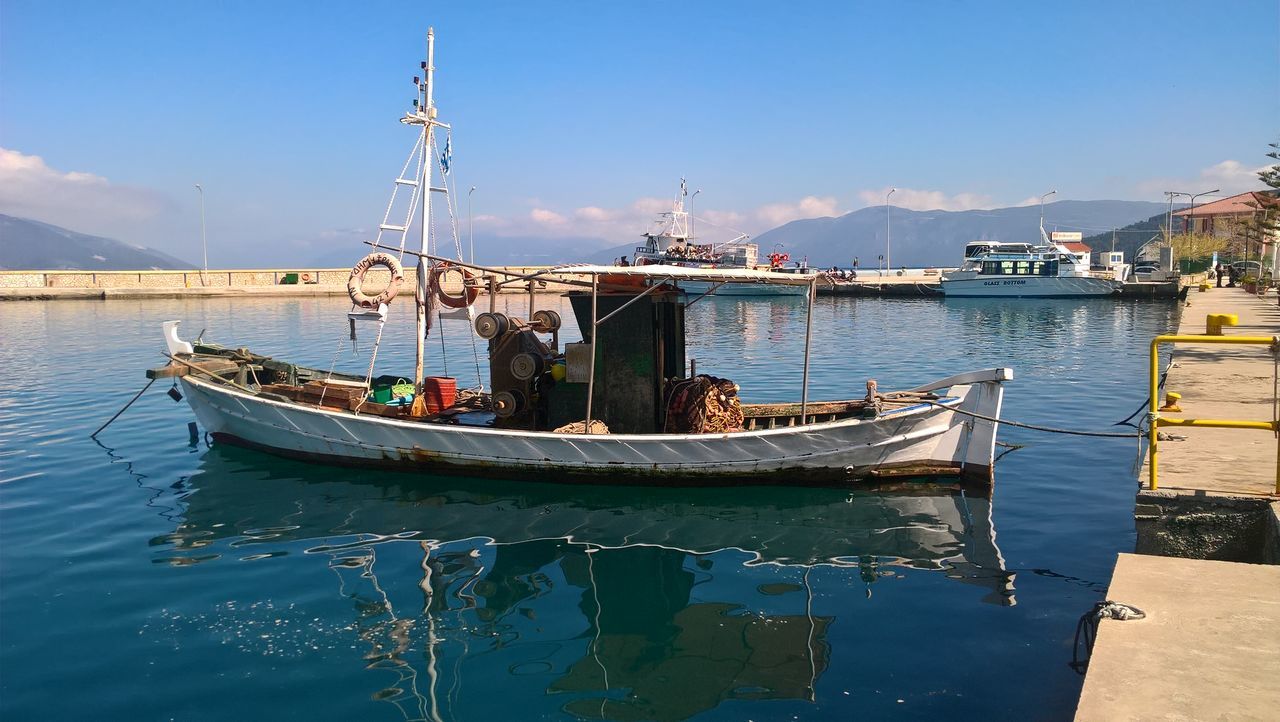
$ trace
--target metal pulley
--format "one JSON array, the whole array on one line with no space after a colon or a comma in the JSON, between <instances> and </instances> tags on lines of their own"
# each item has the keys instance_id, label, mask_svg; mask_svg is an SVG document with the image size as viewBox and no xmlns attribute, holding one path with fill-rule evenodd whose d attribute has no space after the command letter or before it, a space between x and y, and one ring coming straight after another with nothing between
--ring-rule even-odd
<instances>
[{"instance_id":1,"label":"metal pulley","mask_svg":"<svg viewBox=\"0 0 1280 722\"><path fill-rule=\"evenodd\" d=\"M513 376L522 381L527 381L540 374L543 368L543 363L542 359L535 355L530 353L519 353L512 357L510 364L510 369Z\"/></svg>"},{"instance_id":2,"label":"metal pulley","mask_svg":"<svg viewBox=\"0 0 1280 722\"><path fill-rule=\"evenodd\" d=\"M474 323L475 332L482 338L488 340L496 338L506 333L510 327L509 319L504 314L493 312L486 312L477 316Z\"/></svg>"},{"instance_id":3,"label":"metal pulley","mask_svg":"<svg viewBox=\"0 0 1280 722\"><path fill-rule=\"evenodd\" d=\"M530 321L530 325L534 331L541 333L552 333L559 330L562 324L561 317L556 311L548 310L540 310L533 313Z\"/></svg>"},{"instance_id":4,"label":"metal pulley","mask_svg":"<svg viewBox=\"0 0 1280 722\"><path fill-rule=\"evenodd\" d=\"M492 397L492 405L494 414L500 418L506 418L512 416L522 410L524 406L524 397L522 393L511 391L504 391L496 393Z\"/></svg>"}]
</instances>

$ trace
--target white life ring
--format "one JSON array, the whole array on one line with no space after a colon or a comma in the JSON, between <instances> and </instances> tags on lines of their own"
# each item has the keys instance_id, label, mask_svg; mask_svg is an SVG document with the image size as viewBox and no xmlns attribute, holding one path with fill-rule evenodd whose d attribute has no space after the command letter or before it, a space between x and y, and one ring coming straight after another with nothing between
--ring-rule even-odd
<instances>
[{"instance_id":1,"label":"white life ring","mask_svg":"<svg viewBox=\"0 0 1280 722\"><path fill-rule=\"evenodd\" d=\"M376 309L382 304L388 304L398 293L403 282L403 271L400 262L391 254L380 252L374 252L361 259L352 269L347 286L349 295L353 303L361 308ZM389 269L392 277L390 282L377 296L370 296L364 293L362 289L365 274L371 267L380 265Z\"/></svg>"}]
</instances>

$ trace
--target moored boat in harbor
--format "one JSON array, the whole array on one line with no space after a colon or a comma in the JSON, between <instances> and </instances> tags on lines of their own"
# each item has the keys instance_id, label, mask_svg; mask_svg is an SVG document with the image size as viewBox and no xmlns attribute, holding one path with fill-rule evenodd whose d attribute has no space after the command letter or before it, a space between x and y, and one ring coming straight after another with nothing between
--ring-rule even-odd
<instances>
[{"instance_id":1,"label":"moored boat in harbor","mask_svg":"<svg viewBox=\"0 0 1280 722\"><path fill-rule=\"evenodd\" d=\"M747 234L740 234L725 243L695 244L693 213L684 209L688 186L682 178L679 196L675 200L671 210L659 214L654 229L644 234L645 245L635 248L632 265L666 265L693 268L718 268L756 270L760 260L757 244L749 242ZM787 284L747 283L712 284L708 281L681 281L680 288L691 294L710 294L718 296L799 296L804 294L804 287ZM776 273L811 274L807 266L799 261L790 267L784 267L790 257L776 253L770 255L767 271Z\"/></svg>"},{"instance_id":2,"label":"moored boat in harbor","mask_svg":"<svg viewBox=\"0 0 1280 722\"><path fill-rule=\"evenodd\" d=\"M865 398L814 403L808 397L812 310L820 275L663 264L630 267L575 265L523 274L466 263L432 253L430 202L415 190L404 225L383 223L382 229L401 234L400 248L373 240L374 251L354 267L349 285L353 307L347 317L354 346L357 325L372 324L377 330L366 375L354 375L303 366L237 348L181 340L176 320L164 324L170 365L149 371L150 377L176 377L201 425L216 439L315 462L552 481L648 484L838 484L869 477L955 475L989 486L1004 383L1013 373L1004 367L963 373L898 392L882 392L869 380ZM809 306L799 403L741 404L734 382L698 373L685 356L685 308L698 301L683 290L689 283L782 286L807 296ZM483 287L489 288L490 311L474 316L474 333L489 343L490 388L457 393L452 379L425 374L424 346L437 305L469 310ZM374 376L377 354L390 308L403 280L401 257L417 257L415 368L411 374ZM442 126L432 100L433 36L429 34L428 58L415 107L401 121L421 128L417 145L419 176L397 179L397 188L431 189L437 159L433 129ZM566 286L583 342L560 345L558 313L537 307L536 291L544 280ZM529 305L526 319L497 313L493 293L505 287L528 289ZM392 282L375 293L364 288L365 273L377 265L388 268ZM406 251L403 241L413 212L420 212L421 251ZM464 277L462 294L447 294L441 277L456 271Z\"/></svg>"},{"instance_id":3,"label":"moored boat in harbor","mask_svg":"<svg viewBox=\"0 0 1280 722\"><path fill-rule=\"evenodd\" d=\"M946 273L941 280L942 293L949 297L1104 297L1118 294L1124 282L1123 273L1117 275L1114 271L1098 272L1091 270L1088 253L1079 254L1049 239L1041 227L1042 244L987 242L972 242L966 246L965 261L959 269Z\"/></svg>"}]
</instances>

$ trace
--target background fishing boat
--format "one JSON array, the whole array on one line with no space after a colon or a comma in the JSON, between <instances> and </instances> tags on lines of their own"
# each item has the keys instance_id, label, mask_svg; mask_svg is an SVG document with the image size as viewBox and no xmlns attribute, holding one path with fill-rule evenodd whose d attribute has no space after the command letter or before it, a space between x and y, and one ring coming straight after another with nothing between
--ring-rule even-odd
<instances>
[{"instance_id":1,"label":"background fishing boat","mask_svg":"<svg viewBox=\"0 0 1280 722\"><path fill-rule=\"evenodd\" d=\"M727 242L698 244L694 235L695 218L692 211L686 211L687 185L682 178L679 194L673 202L672 210L661 213L656 220L654 229L644 234L645 245L636 248L631 261L632 265L667 265L694 268L716 268L740 270L756 270L760 265L759 246L749 241L749 235L739 234ZM705 281L684 280L679 283L680 288L693 295L711 294L719 296L804 296L804 288L796 285L756 283L731 283L717 284ZM809 274L809 269L800 263L784 268L787 257L772 253L767 270L771 272Z\"/></svg>"}]
</instances>

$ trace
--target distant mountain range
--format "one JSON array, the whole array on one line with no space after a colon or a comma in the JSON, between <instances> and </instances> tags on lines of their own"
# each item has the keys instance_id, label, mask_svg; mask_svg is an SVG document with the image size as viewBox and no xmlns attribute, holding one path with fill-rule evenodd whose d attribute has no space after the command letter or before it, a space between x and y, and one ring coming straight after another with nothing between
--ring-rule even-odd
<instances>
[{"instance_id":1,"label":"distant mountain range","mask_svg":"<svg viewBox=\"0 0 1280 722\"><path fill-rule=\"evenodd\" d=\"M197 268L194 264L146 247L138 246L107 238L83 234L41 222L0 214L0 269L59 270L160 270Z\"/></svg>"},{"instance_id":2,"label":"distant mountain range","mask_svg":"<svg viewBox=\"0 0 1280 722\"><path fill-rule=\"evenodd\" d=\"M1040 208L1028 206L985 210L955 211L915 211L894 207L890 209L890 257L894 267L952 266L959 263L964 244L972 240L1037 241ZM73 269L94 270L191 269L196 265L155 250L107 238L78 233L49 224L0 214L0 269ZM752 239L760 246L761 261L775 246L795 260L807 257L811 265L848 267L856 256L864 269L874 269L885 250L885 207L876 205L840 216L793 221ZM1082 231L1090 244L1102 249L1110 247L1109 228L1119 228L1117 247L1131 257L1131 249L1150 238L1139 233L1154 227L1165 207L1159 203L1136 201L1061 201L1045 205L1045 229ZM610 263L623 255L630 256L642 241L639 227L633 239L615 246L600 238L508 237L476 237L476 260L485 265L550 265L578 262ZM321 267L350 266L370 249L354 241L318 253L302 262Z\"/></svg>"},{"instance_id":3,"label":"distant mountain range","mask_svg":"<svg viewBox=\"0 0 1280 722\"><path fill-rule=\"evenodd\" d=\"M1025 206L986 210L952 211L915 211L894 207L889 209L890 259L894 267L921 267L957 265L961 260L964 244L974 240L994 240L1012 242L1039 242L1039 206ZM879 255L885 254L886 210L884 205L857 210L836 218L820 218L794 221L764 233L755 239L763 257L777 244L795 261L807 256L811 265L822 267L837 265L847 268L856 256L862 268L876 268ZM1160 203L1137 201L1061 201L1045 205L1045 230L1081 231L1086 237L1110 228L1119 228L1159 213L1164 208Z\"/></svg>"},{"instance_id":4,"label":"distant mountain range","mask_svg":"<svg viewBox=\"0 0 1280 722\"><path fill-rule=\"evenodd\" d=\"M1162 237L1167 220L1166 212L1162 211L1149 218L1115 229L1114 233L1109 231L1085 237L1083 242L1095 250L1113 250L1123 252L1127 263L1137 260L1136 255L1140 248L1154 238ZM1180 228L1180 223L1175 219L1174 227L1176 233Z\"/></svg>"}]
</instances>

